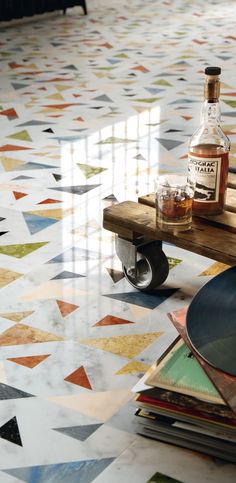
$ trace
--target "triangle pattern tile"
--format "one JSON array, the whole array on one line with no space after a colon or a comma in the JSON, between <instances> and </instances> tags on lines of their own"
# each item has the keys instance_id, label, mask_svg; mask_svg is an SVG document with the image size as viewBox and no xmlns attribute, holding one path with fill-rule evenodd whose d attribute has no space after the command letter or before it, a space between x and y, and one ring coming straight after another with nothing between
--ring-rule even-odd
<instances>
[{"instance_id":1,"label":"triangle pattern tile","mask_svg":"<svg viewBox=\"0 0 236 483\"><path fill-rule=\"evenodd\" d=\"M6 144L2 146L0 146L0 152L16 151L25 150L33 149L31 148L20 146L10 144Z\"/></svg>"},{"instance_id":2,"label":"triangle pattern tile","mask_svg":"<svg viewBox=\"0 0 236 483\"><path fill-rule=\"evenodd\" d=\"M101 173L106 170L106 168L90 166L86 164L78 163L77 164L77 165L83 173L86 178L87 179Z\"/></svg>"},{"instance_id":3,"label":"triangle pattern tile","mask_svg":"<svg viewBox=\"0 0 236 483\"><path fill-rule=\"evenodd\" d=\"M82 414L86 415L98 421L103 422L107 421L111 417L124 405L133 398L133 393L129 390L124 389L120 390L106 391L100 392L94 391L86 391L86 393L82 393L82 391L79 395L67 396L63 396L49 397L48 400L54 403L67 408L77 411Z\"/></svg>"},{"instance_id":4,"label":"triangle pattern tile","mask_svg":"<svg viewBox=\"0 0 236 483\"><path fill-rule=\"evenodd\" d=\"M74 438L80 441L84 441L88 439L94 432L102 426L102 424L91 424L87 425L77 426L71 427L53 428L54 430L66 435L67 436Z\"/></svg>"},{"instance_id":5,"label":"triangle pattern tile","mask_svg":"<svg viewBox=\"0 0 236 483\"><path fill-rule=\"evenodd\" d=\"M37 205L46 204L60 203L63 201L55 199L47 198L48 199L43 200L36 204L39 204Z\"/></svg>"},{"instance_id":6,"label":"triangle pattern tile","mask_svg":"<svg viewBox=\"0 0 236 483\"><path fill-rule=\"evenodd\" d=\"M8 138L15 139L23 141L27 141L32 142L32 139L29 134L27 130L24 130L20 131L14 134L7 136Z\"/></svg>"},{"instance_id":7,"label":"triangle pattern tile","mask_svg":"<svg viewBox=\"0 0 236 483\"><path fill-rule=\"evenodd\" d=\"M171 257L167 257L168 261L169 267L170 270L175 267L181 263L182 263L182 260L180 259L175 258Z\"/></svg>"},{"instance_id":8,"label":"triangle pattern tile","mask_svg":"<svg viewBox=\"0 0 236 483\"><path fill-rule=\"evenodd\" d=\"M99 253L84 249L76 247L71 248L50 260L48 263L60 263L71 262L77 260L87 260L92 259L94 260L99 259Z\"/></svg>"},{"instance_id":9,"label":"triangle pattern tile","mask_svg":"<svg viewBox=\"0 0 236 483\"><path fill-rule=\"evenodd\" d=\"M67 463L61 463L45 465L13 468L11 469L1 470L5 473L17 478L26 483L31 482L43 483L44 482L57 483L62 482L77 483L80 481L84 483L90 483L113 462L114 458L102 458L97 460L95 459L75 461Z\"/></svg>"},{"instance_id":10,"label":"triangle pattern tile","mask_svg":"<svg viewBox=\"0 0 236 483\"><path fill-rule=\"evenodd\" d=\"M37 243L18 244L10 245L4 245L0 246L0 254L2 254L13 257L18 258L22 258L33 252L46 245L49 242L39 242Z\"/></svg>"},{"instance_id":11,"label":"triangle pattern tile","mask_svg":"<svg viewBox=\"0 0 236 483\"><path fill-rule=\"evenodd\" d=\"M6 400L22 398L34 397L33 395L25 392L21 390L11 386L1 383L0 384L0 400Z\"/></svg>"},{"instance_id":12,"label":"triangle pattern tile","mask_svg":"<svg viewBox=\"0 0 236 483\"><path fill-rule=\"evenodd\" d=\"M3 115L7 117L9 121L10 120L13 120L17 118L18 118L18 116L14 108L10 108L5 110L4 110L0 112L0 115Z\"/></svg>"},{"instance_id":13,"label":"triangle pattern tile","mask_svg":"<svg viewBox=\"0 0 236 483\"><path fill-rule=\"evenodd\" d=\"M20 277L22 276L22 274L11 270L3 269L5 268L0 268L0 288L2 288L16 280Z\"/></svg>"},{"instance_id":14,"label":"triangle pattern tile","mask_svg":"<svg viewBox=\"0 0 236 483\"><path fill-rule=\"evenodd\" d=\"M137 305L142 307L150 309L154 309L162 303L168 298L172 296L179 289L177 288L169 289L158 289L154 291L150 291L149 293L135 291L129 292L120 293L104 294L104 296L117 300L131 304Z\"/></svg>"},{"instance_id":15,"label":"triangle pattern tile","mask_svg":"<svg viewBox=\"0 0 236 483\"><path fill-rule=\"evenodd\" d=\"M64 340L63 338L54 334L47 332L19 323L13 327L11 327L2 333L0 335L0 346L10 346L26 344L41 343L53 341L59 341Z\"/></svg>"},{"instance_id":16,"label":"triangle pattern tile","mask_svg":"<svg viewBox=\"0 0 236 483\"><path fill-rule=\"evenodd\" d=\"M110 315L107 315L104 317L96 323L95 322L94 326L104 326L128 324L133 324L134 322L121 318Z\"/></svg>"},{"instance_id":17,"label":"triangle pattern tile","mask_svg":"<svg viewBox=\"0 0 236 483\"><path fill-rule=\"evenodd\" d=\"M65 317L79 308L79 306L77 305L66 302L60 300L56 300L58 307L63 318L64 317Z\"/></svg>"},{"instance_id":18,"label":"triangle pattern tile","mask_svg":"<svg viewBox=\"0 0 236 483\"><path fill-rule=\"evenodd\" d=\"M89 192L91 190L100 186L100 184L97 184L93 185L87 185L69 186L61 187L53 188L55 187L49 188L53 190L65 192L73 194L82 195L85 193Z\"/></svg>"},{"instance_id":19,"label":"triangle pattern tile","mask_svg":"<svg viewBox=\"0 0 236 483\"><path fill-rule=\"evenodd\" d=\"M172 139L168 139L156 138L159 143L168 150L171 150L184 143L181 141L176 141Z\"/></svg>"},{"instance_id":20,"label":"triangle pattern tile","mask_svg":"<svg viewBox=\"0 0 236 483\"><path fill-rule=\"evenodd\" d=\"M162 335L162 332L152 332L154 333L134 334L130 335L109 337L105 338L87 339L79 340L80 344L91 346L104 351L107 351L122 357L132 358L138 355Z\"/></svg>"},{"instance_id":21,"label":"triangle pattern tile","mask_svg":"<svg viewBox=\"0 0 236 483\"><path fill-rule=\"evenodd\" d=\"M176 479L159 472L157 472L146 482L149 483L183 483L179 480L176 480Z\"/></svg>"},{"instance_id":22,"label":"triangle pattern tile","mask_svg":"<svg viewBox=\"0 0 236 483\"><path fill-rule=\"evenodd\" d=\"M125 277L123 272L121 271L110 268L106 268L106 269L108 272L114 283L117 283L118 282Z\"/></svg>"},{"instance_id":23,"label":"triangle pattern tile","mask_svg":"<svg viewBox=\"0 0 236 483\"><path fill-rule=\"evenodd\" d=\"M87 389L92 389L91 385L85 370L83 366L81 366L72 373L65 378L63 379L66 381L83 387Z\"/></svg>"},{"instance_id":24,"label":"triangle pattern tile","mask_svg":"<svg viewBox=\"0 0 236 483\"><path fill-rule=\"evenodd\" d=\"M1 317L5 318L14 322L20 322L25 318L33 314L35 312L33 311L24 311L22 312L14 312L4 313L0 313L0 317Z\"/></svg>"},{"instance_id":25,"label":"triangle pattern tile","mask_svg":"<svg viewBox=\"0 0 236 483\"><path fill-rule=\"evenodd\" d=\"M51 280L66 279L81 278L85 277L85 275L81 275L73 272L67 271L63 271L51 279Z\"/></svg>"},{"instance_id":26,"label":"triangle pattern tile","mask_svg":"<svg viewBox=\"0 0 236 483\"><path fill-rule=\"evenodd\" d=\"M31 235L43 230L58 222L59 221L51 218L45 218L41 216L32 215L25 212L23 215L25 221Z\"/></svg>"},{"instance_id":27,"label":"triangle pattern tile","mask_svg":"<svg viewBox=\"0 0 236 483\"><path fill-rule=\"evenodd\" d=\"M229 265L219 262L216 262L213 264L208 268L199 274L199 276L215 276L221 273L230 267L229 266Z\"/></svg>"},{"instance_id":28,"label":"triangle pattern tile","mask_svg":"<svg viewBox=\"0 0 236 483\"><path fill-rule=\"evenodd\" d=\"M30 356L23 357L9 358L7 360L23 366L27 367L31 369L35 367L51 355L49 354L46 355Z\"/></svg>"},{"instance_id":29,"label":"triangle pattern tile","mask_svg":"<svg viewBox=\"0 0 236 483\"><path fill-rule=\"evenodd\" d=\"M0 438L4 439L12 443L16 444L20 446L23 446L16 417L14 416L2 426L0 428Z\"/></svg>"},{"instance_id":30,"label":"triangle pattern tile","mask_svg":"<svg viewBox=\"0 0 236 483\"><path fill-rule=\"evenodd\" d=\"M22 170L20 171L26 170L30 170L47 169L55 169L55 166L51 165L47 165L40 163L31 162L27 162L27 163L22 164L16 168L18 169L16 170Z\"/></svg>"},{"instance_id":31,"label":"triangle pattern tile","mask_svg":"<svg viewBox=\"0 0 236 483\"><path fill-rule=\"evenodd\" d=\"M10 158L6 156L2 156L1 158L1 162L5 171L11 171L18 170L20 166L24 164L24 162L23 161L12 158Z\"/></svg>"},{"instance_id":32,"label":"triangle pattern tile","mask_svg":"<svg viewBox=\"0 0 236 483\"><path fill-rule=\"evenodd\" d=\"M13 190L13 194L16 200L20 199L28 195L25 193L14 191Z\"/></svg>"},{"instance_id":33,"label":"triangle pattern tile","mask_svg":"<svg viewBox=\"0 0 236 483\"><path fill-rule=\"evenodd\" d=\"M141 362L137 361L133 360L135 361L131 361L124 366L119 370L116 373L116 375L137 374L141 374L139 375L146 373L150 367L150 366Z\"/></svg>"}]
</instances>

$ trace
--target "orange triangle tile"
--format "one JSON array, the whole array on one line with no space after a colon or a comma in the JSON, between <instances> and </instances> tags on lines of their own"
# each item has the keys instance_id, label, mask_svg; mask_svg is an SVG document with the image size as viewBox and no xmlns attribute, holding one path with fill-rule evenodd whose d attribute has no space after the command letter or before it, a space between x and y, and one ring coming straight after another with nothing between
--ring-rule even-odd
<instances>
[{"instance_id":1,"label":"orange triangle tile","mask_svg":"<svg viewBox=\"0 0 236 483\"><path fill-rule=\"evenodd\" d=\"M13 191L14 196L16 200L17 200L23 197L27 196L27 194L25 193Z\"/></svg>"},{"instance_id":2,"label":"orange triangle tile","mask_svg":"<svg viewBox=\"0 0 236 483\"><path fill-rule=\"evenodd\" d=\"M132 70L137 70L143 72L149 72L149 70L143 66L142 65L138 65L138 66L132 68Z\"/></svg>"},{"instance_id":3,"label":"orange triangle tile","mask_svg":"<svg viewBox=\"0 0 236 483\"><path fill-rule=\"evenodd\" d=\"M5 115L11 117L18 117L18 116L14 108L9 108L11 109L4 110L0 112L0 115Z\"/></svg>"},{"instance_id":4,"label":"orange triangle tile","mask_svg":"<svg viewBox=\"0 0 236 483\"><path fill-rule=\"evenodd\" d=\"M7 144L0 147L0 152L9 151L25 150L32 149L32 148L25 147L21 146L11 145L12 144Z\"/></svg>"},{"instance_id":5,"label":"orange triangle tile","mask_svg":"<svg viewBox=\"0 0 236 483\"><path fill-rule=\"evenodd\" d=\"M51 355L49 354L45 354L47 355L28 356L24 357L8 358L7 360L11 361L29 368L33 368L35 367Z\"/></svg>"},{"instance_id":6,"label":"orange triangle tile","mask_svg":"<svg viewBox=\"0 0 236 483\"><path fill-rule=\"evenodd\" d=\"M105 316L105 317L95 324L93 325L96 326L103 326L112 325L127 324L131 324L135 322L132 322L125 319L120 318L110 315Z\"/></svg>"},{"instance_id":7,"label":"orange triangle tile","mask_svg":"<svg viewBox=\"0 0 236 483\"><path fill-rule=\"evenodd\" d=\"M73 384L75 384L83 387L87 389L92 389L91 385L88 378L84 368L82 365L80 368L79 368L68 376L64 380Z\"/></svg>"},{"instance_id":8,"label":"orange triangle tile","mask_svg":"<svg viewBox=\"0 0 236 483\"><path fill-rule=\"evenodd\" d=\"M11 327L2 333L0 335L0 346L10 346L26 344L39 343L64 340L63 337L58 336L54 334L49 333L20 323Z\"/></svg>"},{"instance_id":9,"label":"orange triangle tile","mask_svg":"<svg viewBox=\"0 0 236 483\"><path fill-rule=\"evenodd\" d=\"M45 204L58 203L62 202L61 200L57 200L49 198L48 198L36 204Z\"/></svg>"},{"instance_id":10,"label":"orange triangle tile","mask_svg":"<svg viewBox=\"0 0 236 483\"><path fill-rule=\"evenodd\" d=\"M15 63L17 62L11 62L8 64L11 69L19 68L20 67L24 67L20 64Z\"/></svg>"},{"instance_id":11,"label":"orange triangle tile","mask_svg":"<svg viewBox=\"0 0 236 483\"><path fill-rule=\"evenodd\" d=\"M75 118L74 120L82 122L85 122L83 118L81 117L77 117L79 118Z\"/></svg>"},{"instance_id":12,"label":"orange triangle tile","mask_svg":"<svg viewBox=\"0 0 236 483\"><path fill-rule=\"evenodd\" d=\"M48 108L59 109L64 109L68 107L70 107L78 104L76 103L67 103L63 104L57 104L45 105L44 107Z\"/></svg>"},{"instance_id":13,"label":"orange triangle tile","mask_svg":"<svg viewBox=\"0 0 236 483\"><path fill-rule=\"evenodd\" d=\"M74 304L68 303L60 300L56 300L58 306L61 313L62 317L64 317L68 315L74 311L79 308L79 306Z\"/></svg>"},{"instance_id":14,"label":"orange triangle tile","mask_svg":"<svg viewBox=\"0 0 236 483\"><path fill-rule=\"evenodd\" d=\"M187 121L192 119L192 116L182 115L181 117Z\"/></svg>"},{"instance_id":15,"label":"orange triangle tile","mask_svg":"<svg viewBox=\"0 0 236 483\"><path fill-rule=\"evenodd\" d=\"M73 94L73 97L77 98L82 96L80 95L82 94Z\"/></svg>"},{"instance_id":16,"label":"orange triangle tile","mask_svg":"<svg viewBox=\"0 0 236 483\"><path fill-rule=\"evenodd\" d=\"M187 153L186 155L181 156L179 159L187 159L188 157Z\"/></svg>"}]
</instances>

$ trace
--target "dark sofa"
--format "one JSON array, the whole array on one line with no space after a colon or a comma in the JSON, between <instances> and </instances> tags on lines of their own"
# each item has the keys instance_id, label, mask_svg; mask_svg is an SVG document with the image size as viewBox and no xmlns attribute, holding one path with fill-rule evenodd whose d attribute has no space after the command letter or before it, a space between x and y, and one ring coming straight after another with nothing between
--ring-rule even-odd
<instances>
[{"instance_id":1,"label":"dark sofa","mask_svg":"<svg viewBox=\"0 0 236 483\"><path fill-rule=\"evenodd\" d=\"M67 8L75 6L81 6L85 14L87 14L86 0L0 0L0 21L10 20L27 16L31 16L35 14L39 14L47 12L51 12L55 10L61 10L65 13Z\"/></svg>"}]
</instances>

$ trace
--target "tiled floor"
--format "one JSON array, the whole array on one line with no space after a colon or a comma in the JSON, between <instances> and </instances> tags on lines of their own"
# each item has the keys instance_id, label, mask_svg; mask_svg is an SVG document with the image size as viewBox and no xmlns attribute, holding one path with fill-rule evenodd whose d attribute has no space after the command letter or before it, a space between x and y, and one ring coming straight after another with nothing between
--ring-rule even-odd
<instances>
[{"instance_id":1,"label":"tiled floor","mask_svg":"<svg viewBox=\"0 0 236 483\"><path fill-rule=\"evenodd\" d=\"M224 127L232 142L231 165L235 164L236 69L235 2L197 0L193 1L123 0L88 0L89 15L84 17L79 7L69 9L65 17L59 12L0 25L0 127L1 131L0 154L0 226L1 230L0 265L0 483L28 482L99 483L146 483L157 471L185 483L226 483L235 481L235 467L196 453L137 437L132 388L154 360L175 336L167 312L188 305L195 292L215 274L226 268L211 260L166 244L165 251L172 267L166 283L152 295L139 293L124 279L120 262L115 252L114 235L102 228L103 207L127 199L136 200L138 195L152 191L154 178L162 171L185 171L188 138L198 124L202 95L203 72L206 65L220 65L222 69L222 104ZM156 477L155 481L173 481Z\"/></svg>"}]
</instances>

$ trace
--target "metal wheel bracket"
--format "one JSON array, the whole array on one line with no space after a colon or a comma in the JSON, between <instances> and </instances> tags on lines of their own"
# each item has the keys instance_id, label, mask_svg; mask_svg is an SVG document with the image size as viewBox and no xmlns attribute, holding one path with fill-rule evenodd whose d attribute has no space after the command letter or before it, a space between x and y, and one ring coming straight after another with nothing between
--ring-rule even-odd
<instances>
[{"instance_id":1,"label":"metal wheel bracket","mask_svg":"<svg viewBox=\"0 0 236 483\"><path fill-rule=\"evenodd\" d=\"M121 261L123 265L129 269L135 269L136 272L137 252L137 246L131 241L121 238L117 235L115 238L115 246L117 255Z\"/></svg>"}]
</instances>

